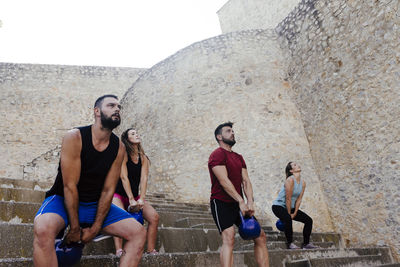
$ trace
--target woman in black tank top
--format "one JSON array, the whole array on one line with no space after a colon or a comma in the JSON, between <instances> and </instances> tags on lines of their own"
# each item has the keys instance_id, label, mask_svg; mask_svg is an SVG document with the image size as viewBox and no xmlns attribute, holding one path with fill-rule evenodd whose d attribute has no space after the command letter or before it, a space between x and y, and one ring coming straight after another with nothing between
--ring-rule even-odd
<instances>
[{"instance_id":1,"label":"woman in black tank top","mask_svg":"<svg viewBox=\"0 0 400 267\"><path fill-rule=\"evenodd\" d=\"M123 132L121 136L121 140L125 145L126 151L121 169L121 173L112 202L121 208L137 210L142 209L143 213L143 218L148 222L147 235L147 253L153 254L157 254L155 248L157 233L159 219L159 215L153 207L149 203L145 201L149 168L149 160L145 154L140 143L140 137L135 129L130 128ZM121 256L124 252L122 249L122 238L113 237L117 256Z\"/></svg>"}]
</instances>

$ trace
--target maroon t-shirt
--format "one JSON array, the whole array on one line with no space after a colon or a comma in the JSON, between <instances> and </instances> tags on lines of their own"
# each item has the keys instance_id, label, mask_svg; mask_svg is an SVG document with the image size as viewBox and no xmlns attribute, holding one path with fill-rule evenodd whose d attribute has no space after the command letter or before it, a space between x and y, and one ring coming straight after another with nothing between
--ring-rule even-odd
<instances>
[{"instance_id":1,"label":"maroon t-shirt","mask_svg":"<svg viewBox=\"0 0 400 267\"><path fill-rule=\"evenodd\" d=\"M227 194L219 182L212 170L212 168L216 166L221 165L225 166L227 170L229 180L230 180L238 193L243 197L242 190L242 186L241 188L243 178L242 175L242 168L247 168L244 160L242 156L235 152L230 152L220 147L213 151L209 157L208 166L210 174L211 180L211 199L217 199L226 202L236 202L232 197Z\"/></svg>"}]
</instances>

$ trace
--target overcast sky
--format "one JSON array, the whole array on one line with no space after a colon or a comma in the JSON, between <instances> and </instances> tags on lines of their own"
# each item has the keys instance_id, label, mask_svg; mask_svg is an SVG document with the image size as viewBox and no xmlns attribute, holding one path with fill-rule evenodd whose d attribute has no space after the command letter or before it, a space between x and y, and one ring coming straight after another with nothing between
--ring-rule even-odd
<instances>
[{"instance_id":1,"label":"overcast sky","mask_svg":"<svg viewBox=\"0 0 400 267\"><path fill-rule=\"evenodd\" d=\"M47 64L83 65L133 67L148 68L181 49L195 42L221 34L217 11L229 0L53 0L0 0L0 62Z\"/></svg>"}]
</instances>

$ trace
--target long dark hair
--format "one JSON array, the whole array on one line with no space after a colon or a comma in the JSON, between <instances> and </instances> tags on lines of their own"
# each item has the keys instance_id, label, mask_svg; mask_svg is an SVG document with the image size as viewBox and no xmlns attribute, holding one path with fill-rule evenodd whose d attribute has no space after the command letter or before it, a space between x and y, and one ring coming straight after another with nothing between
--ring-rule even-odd
<instances>
[{"instance_id":1,"label":"long dark hair","mask_svg":"<svg viewBox=\"0 0 400 267\"><path fill-rule=\"evenodd\" d=\"M128 139L128 133L130 130L134 130L134 128L129 128L123 132L121 136L121 140L124 144L126 148L127 153L129 156L133 156L135 152L138 153L139 157L143 158L143 156L146 156L148 158L143 149L140 142L137 146L137 149Z\"/></svg>"},{"instance_id":2,"label":"long dark hair","mask_svg":"<svg viewBox=\"0 0 400 267\"><path fill-rule=\"evenodd\" d=\"M292 162L289 162L286 167L285 169L286 179L292 175L294 173L289 172L292 170L292 165L291 167Z\"/></svg>"}]
</instances>

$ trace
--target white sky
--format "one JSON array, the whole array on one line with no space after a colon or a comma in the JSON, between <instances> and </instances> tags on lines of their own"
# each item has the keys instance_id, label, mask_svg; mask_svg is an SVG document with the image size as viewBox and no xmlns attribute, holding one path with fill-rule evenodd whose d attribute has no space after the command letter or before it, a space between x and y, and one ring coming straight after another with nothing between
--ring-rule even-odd
<instances>
[{"instance_id":1,"label":"white sky","mask_svg":"<svg viewBox=\"0 0 400 267\"><path fill-rule=\"evenodd\" d=\"M0 62L47 64L109 66L148 68L192 43L221 34L218 17L216 12L229 0L56 0L0 0Z\"/></svg>"}]
</instances>

